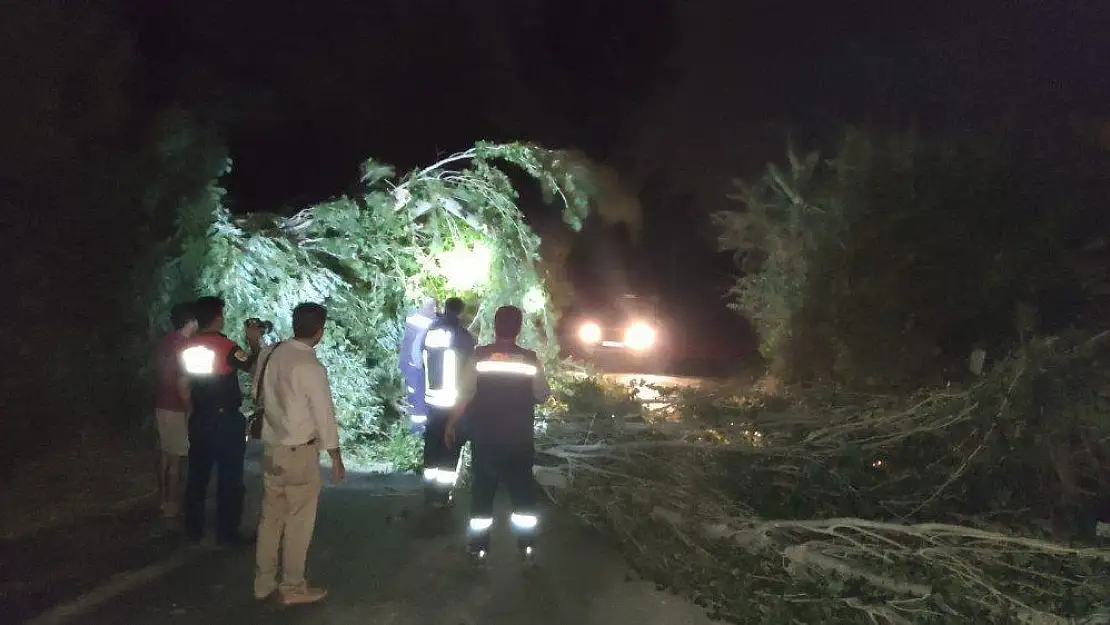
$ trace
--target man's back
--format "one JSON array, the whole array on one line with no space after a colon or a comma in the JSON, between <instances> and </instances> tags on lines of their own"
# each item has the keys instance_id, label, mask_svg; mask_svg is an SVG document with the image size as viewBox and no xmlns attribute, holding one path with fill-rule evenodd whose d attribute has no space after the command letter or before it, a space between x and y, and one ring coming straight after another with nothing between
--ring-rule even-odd
<instances>
[{"instance_id":1,"label":"man's back","mask_svg":"<svg viewBox=\"0 0 1110 625\"><path fill-rule=\"evenodd\" d=\"M467 362L473 354L476 347L476 341L473 336L461 323L459 317L445 314L440 316L428 329L428 334L437 329L449 330L453 337L451 346L460 357L459 364Z\"/></svg>"},{"instance_id":2,"label":"man's back","mask_svg":"<svg viewBox=\"0 0 1110 625\"><path fill-rule=\"evenodd\" d=\"M259 367L265 366L265 378L262 382L262 403L265 408L262 435L265 442L281 445L296 445L303 444L314 438L319 438L323 449L333 449L339 442L332 399L326 370L318 360L312 347L296 340L289 340L269 348L258 358Z\"/></svg>"}]
</instances>

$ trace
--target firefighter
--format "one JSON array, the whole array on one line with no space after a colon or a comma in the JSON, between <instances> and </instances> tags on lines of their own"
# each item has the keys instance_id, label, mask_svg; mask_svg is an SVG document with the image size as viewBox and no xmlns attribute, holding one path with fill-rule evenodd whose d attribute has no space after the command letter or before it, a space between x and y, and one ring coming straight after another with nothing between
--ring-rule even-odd
<instances>
[{"instance_id":1,"label":"firefighter","mask_svg":"<svg viewBox=\"0 0 1110 625\"><path fill-rule=\"evenodd\" d=\"M444 312L429 328L423 338L421 346L425 377L424 403L428 414L427 425L424 435L424 478L426 502L435 507L444 507L451 499L451 492L457 480L461 445L447 446L445 439L446 428L450 413L458 400L458 379L474 352L475 340L468 330L462 326L460 317L464 309L464 302L458 298L449 298L444 305Z\"/></svg>"},{"instance_id":2,"label":"firefighter","mask_svg":"<svg viewBox=\"0 0 1110 625\"><path fill-rule=\"evenodd\" d=\"M262 323L248 323L244 331L250 350L249 354L222 333L224 322L224 302L216 297L202 297L193 304L200 331L182 344L179 354L182 375L179 388L190 409L188 428L190 442L185 500L185 526L187 538L199 542L204 536L206 495L213 467L217 470L217 507L216 534L217 542L224 545L239 545L250 541L239 534L244 495L243 478L246 441L246 420L240 409L242 398L237 373L250 371L260 349Z\"/></svg>"},{"instance_id":3,"label":"firefighter","mask_svg":"<svg viewBox=\"0 0 1110 625\"><path fill-rule=\"evenodd\" d=\"M404 333L399 356L400 365L406 384L410 423L410 431L415 434L422 434L426 428L427 412L424 402L424 391L425 387L423 363L421 349L424 334L435 320L437 304L434 298L426 298L420 308L406 319Z\"/></svg>"},{"instance_id":4,"label":"firefighter","mask_svg":"<svg viewBox=\"0 0 1110 625\"><path fill-rule=\"evenodd\" d=\"M539 518L532 470L534 461L534 407L550 396L550 389L541 363L535 353L515 344L524 319L520 308L505 306L496 311L494 322L496 339L492 344L478 347L463 377L459 401L449 420L446 437L449 445L455 445L459 419L465 412L466 426L472 449L473 484L470 517L468 523L468 552L479 562L485 560L490 548L490 532L494 523L493 506L497 488L502 481L509 491L512 505L510 520L512 531L516 535L519 552L526 564L531 564L535 550L535 539Z\"/></svg>"}]
</instances>

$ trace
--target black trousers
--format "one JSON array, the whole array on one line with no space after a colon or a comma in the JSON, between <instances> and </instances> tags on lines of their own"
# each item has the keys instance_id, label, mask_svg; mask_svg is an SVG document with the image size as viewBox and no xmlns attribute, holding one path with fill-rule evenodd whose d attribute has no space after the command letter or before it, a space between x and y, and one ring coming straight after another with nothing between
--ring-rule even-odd
<instances>
[{"instance_id":1,"label":"black trousers","mask_svg":"<svg viewBox=\"0 0 1110 625\"><path fill-rule=\"evenodd\" d=\"M492 445L474 443L472 447L473 477L470 516L470 549L488 549L496 493L502 482L509 492L512 508L510 523L521 547L531 546L534 541L536 525L538 521L537 499L532 471L534 462L534 449L531 445L523 446Z\"/></svg>"},{"instance_id":2,"label":"black trousers","mask_svg":"<svg viewBox=\"0 0 1110 625\"><path fill-rule=\"evenodd\" d=\"M217 471L217 508L216 531L218 541L233 540L237 537L242 516L244 493L244 458L246 446L245 433L245 419L238 411L227 410L212 414L190 414L190 445L185 497L185 524L188 537L199 540L204 534L206 517L205 510L206 496L213 469Z\"/></svg>"},{"instance_id":3,"label":"black trousers","mask_svg":"<svg viewBox=\"0 0 1110 625\"><path fill-rule=\"evenodd\" d=\"M428 418L424 434L424 467L426 476L438 475L438 471L448 471L453 475L457 468L461 448L465 441L461 431L456 431L456 439L454 447L447 445L445 435L449 412L443 409L428 407ZM440 489L449 489L454 485L452 480L449 484L446 479L426 479L427 485ZM434 473L427 473L430 468Z\"/></svg>"}]
</instances>

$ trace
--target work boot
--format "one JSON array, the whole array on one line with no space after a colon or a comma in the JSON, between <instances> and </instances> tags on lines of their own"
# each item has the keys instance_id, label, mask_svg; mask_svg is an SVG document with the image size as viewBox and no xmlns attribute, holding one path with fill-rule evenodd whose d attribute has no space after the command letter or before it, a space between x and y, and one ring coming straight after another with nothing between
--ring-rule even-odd
<instances>
[{"instance_id":1,"label":"work boot","mask_svg":"<svg viewBox=\"0 0 1110 625\"><path fill-rule=\"evenodd\" d=\"M536 566L536 551L534 546L530 545L523 545L518 548L518 556L523 567L529 569Z\"/></svg>"},{"instance_id":2,"label":"work boot","mask_svg":"<svg viewBox=\"0 0 1110 625\"><path fill-rule=\"evenodd\" d=\"M470 547L467 551L468 556L472 564L481 567L483 567L487 565L489 561L489 552L488 547Z\"/></svg>"}]
</instances>

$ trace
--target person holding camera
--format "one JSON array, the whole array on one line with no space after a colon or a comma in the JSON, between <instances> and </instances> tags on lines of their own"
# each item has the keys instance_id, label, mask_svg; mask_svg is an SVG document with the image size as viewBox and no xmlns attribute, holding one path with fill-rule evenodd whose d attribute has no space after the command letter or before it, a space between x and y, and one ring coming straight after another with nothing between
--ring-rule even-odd
<instances>
[{"instance_id":1,"label":"person holding camera","mask_svg":"<svg viewBox=\"0 0 1110 625\"><path fill-rule=\"evenodd\" d=\"M312 604L326 597L326 590L307 586L305 575L307 553L314 531L318 500L322 485L319 464L320 449L326 450L332 460L332 482L344 480L345 469L339 446L338 428L327 371L317 358L315 348L323 336L328 311L318 303L302 303L294 309L292 319L294 338L267 348L260 357L253 387L256 401L262 406L263 474L263 498L256 555L254 597L262 601L277 592L282 604ZM276 583L281 550L281 584Z\"/></svg>"},{"instance_id":2,"label":"person holding camera","mask_svg":"<svg viewBox=\"0 0 1110 625\"><path fill-rule=\"evenodd\" d=\"M239 534L244 496L243 474L246 445L246 422L240 408L242 396L237 373L250 371L260 350L263 323L257 321L246 325L245 334L250 350L249 354L223 334L225 304L219 297L200 297L193 305L199 332L182 344L179 354L181 375L179 389L190 414L188 425L189 443L185 503L185 526L187 537L194 542L204 537L206 495L213 468L217 469L217 508L216 531L217 542L222 545L239 545L250 541Z\"/></svg>"}]
</instances>

